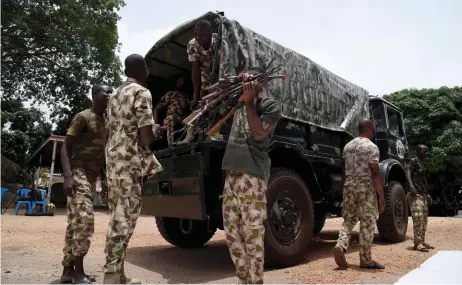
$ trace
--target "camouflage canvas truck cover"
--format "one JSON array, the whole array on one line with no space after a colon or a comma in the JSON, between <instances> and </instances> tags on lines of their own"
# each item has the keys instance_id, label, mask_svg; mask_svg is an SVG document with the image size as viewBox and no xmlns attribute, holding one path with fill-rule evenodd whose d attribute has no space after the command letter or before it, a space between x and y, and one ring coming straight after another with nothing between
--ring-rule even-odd
<instances>
[{"instance_id":1,"label":"camouflage canvas truck cover","mask_svg":"<svg viewBox=\"0 0 462 285\"><path fill-rule=\"evenodd\" d=\"M223 13L209 12L178 27L158 41L146 55L150 73L148 84L155 105L163 94L175 88L174 81L179 74L191 78L191 69L186 50L188 42L194 38L194 25L198 20L207 19L212 23L212 29L218 36L211 75L207 81L211 85L226 76L232 76L251 68L264 67L274 58L276 62L284 65L288 80L273 80L268 83L266 92L281 104L283 118L278 124L272 141L268 149L272 166L267 192L268 217L265 244L267 265L284 266L302 262L313 234L321 231L328 213L340 213L342 193L338 186L341 179L341 149L356 134L359 119L370 116L371 102L368 91L334 74L308 58L289 49L225 17ZM168 147L165 141L151 145L164 171L146 181L143 190L143 213L155 216L158 230L169 243L181 247L200 247L212 237L217 229L223 229L220 197L223 188L224 174L221 168L228 133L224 127L220 137L207 138L186 146ZM405 222L400 229L393 223L396 219L395 200L406 201L401 183L390 183L393 187L387 216L379 227L379 231L386 240L403 241L407 228L407 205L402 211ZM383 156L383 168L386 175L394 166L386 152ZM388 105L383 99L373 99L375 107ZM384 140L388 139L384 128ZM192 85L188 94L192 96ZM396 176L390 175L386 179Z\"/></svg>"},{"instance_id":2,"label":"camouflage canvas truck cover","mask_svg":"<svg viewBox=\"0 0 462 285\"><path fill-rule=\"evenodd\" d=\"M238 22L222 17L222 31L221 35L222 41L220 61L220 78L229 75L233 75L249 68L266 66L272 58L276 57L276 64L280 63L284 65L288 76L288 81L274 80L269 83L268 95L276 99L281 103L283 117L299 122L334 131L345 131L353 136L357 135L357 124L360 118L369 117L368 100L368 92L362 88L334 74L306 57L255 32L242 26Z\"/></svg>"}]
</instances>

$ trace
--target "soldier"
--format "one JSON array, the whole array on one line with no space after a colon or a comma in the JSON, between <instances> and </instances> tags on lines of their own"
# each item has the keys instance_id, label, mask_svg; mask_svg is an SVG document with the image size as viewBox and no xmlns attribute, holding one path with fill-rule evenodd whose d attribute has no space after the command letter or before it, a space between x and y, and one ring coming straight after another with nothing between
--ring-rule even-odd
<instances>
[{"instance_id":1,"label":"soldier","mask_svg":"<svg viewBox=\"0 0 462 285\"><path fill-rule=\"evenodd\" d=\"M166 130L168 144L170 147L173 143L173 132L182 124L182 120L184 119L188 112L190 107L189 105L190 101L187 95L183 92L182 92L184 84L185 77L181 76L176 79L177 85L177 91L169 91L162 97L157 105L154 110L154 118L155 122L159 122L159 111L165 108L167 109L166 116L164 120L164 126Z\"/></svg>"},{"instance_id":2,"label":"soldier","mask_svg":"<svg viewBox=\"0 0 462 285\"><path fill-rule=\"evenodd\" d=\"M254 81L244 84L246 96L250 96L255 99L246 103L244 108L240 109L235 113L228 143L221 166L226 172L222 207L224 228L230 253L236 269L236 273L240 284L263 284L264 264L264 246L265 222L267 215L265 194L270 173L271 162L267 151L267 147L273 135L276 126L281 116L281 109L278 103L272 99L261 95L262 86Z\"/></svg>"},{"instance_id":3,"label":"soldier","mask_svg":"<svg viewBox=\"0 0 462 285\"><path fill-rule=\"evenodd\" d=\"M424 252L428 252L428 249L434 249L434 247L425 242L425 236L428 219L428 199L432 200L428 195L428 189L426 173L424 162L428 154L428 147L420 143L417 147L417 156L411 159L406 168L406 172L409 185L410 186L408 196L413 223L414 233L414 250Z\"/></svg>"},{"instance_id":4,"label":"soldier","mask_svg":"<svg viewBox=\"0 0 462 285\"><path fill-rule=\"evenodd\" d=\"M79 113L73 118L61 150L61 160L64 176L64 189L68 197L67 202L68 225L65 236L64 257L62 264L64 268L60 283L90 284L96 280L84 273L83 260L90 247L90 238L93 234L94 230L93 198L94 196L93 185L104 163L105 131L105 123L103 115L106 109L108 95L111 91L110 87L103 85L95 85L92 89L92 107Z\"/></svg>"},{"instance_id":5,"label":"soldier","mask_svg":"<svg viewBox=\"0 0 462 285\"><path fill-rule=\"evenodd\" d=\"M154 123L151 104L152 100L149 90L143 87L148 75L146 63L143 57L137 54L132 54L125 59L125 74L127 78L126 82L116 90L109 99L108 106L108 121L107 125L109 133L106 149L106 156L107 178L109 190L109 198L110 218L105 245L106 262L103 269L104 273L104 284L140 284L139 280L131 279L125 276L124 267L125 252L136 225L141 208L141 192L143 177L153 175L163 168L148 147L155 141L161 138L162 133L165 129Z\"/></svg>"},{"instance_id":6,"label":"soldier","mask_svg":"<svg viewBox=\"0 0 462 285\"><path fill-rule=\"evenodd\" d=\"M191 110L194 110L201 98L206 95L206 89L208 86L208 80L209 76L212 72L214 58L217 38L217 34L212 32L211 23L205 20L201 20L196 23L194 30L195 36L188 44L187 47L188 58L192 65L192 80L194 92L193 98L190 103ZM197 138L198 132L197 128L188 128L188 132L186 138L177 144L187 144L193 141Z\"/></svg>"},{"instance_id":7,"label":"soldier","mask_svg":"<svg viewBox=\"0 0 462 285\"><path fill-rule=\"evenodd\" d=\"M333 250L335 261L340 268L347 268L348 266L344 254L348 248L351 232L358 221L360 222L359 241L360 267L368 269L384 269L383 266L372 260L371 255L371 249L378 216L384 209L384 197L379 166L379 149L371 140L374 135L373 122L368 119L362 119L358 124L359 136L351 141L344 147L343 154L343 160L342 182L344 186L343 193L343 211L342 215L344 220L337 243ZM377 196L378 194L379 204L377 210Z\"/></svg>"}]
</instances>

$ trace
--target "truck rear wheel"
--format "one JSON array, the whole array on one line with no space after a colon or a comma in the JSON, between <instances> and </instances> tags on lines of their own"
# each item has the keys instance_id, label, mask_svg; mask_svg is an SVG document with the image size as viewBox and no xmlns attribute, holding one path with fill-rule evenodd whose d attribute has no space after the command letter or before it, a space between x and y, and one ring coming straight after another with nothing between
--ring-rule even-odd
<instances>
[{"instance_id":1,"label":"truck rear wheel","mask_svg":"<svg viewBox=\"0 0 462 285\"><path fill-rule=\"evenodd\" d=\"M309 190L303 180L298 174L291 170L283 168L277 168L272 171L269 181L266 195L268 216L266 223L265 240L265 265L271 267L283 267L302 263L313 235L314 216L313 205Z\"/></svg>"},{"instance_id":2,"label":"truck rear wheel","mask_svg":"<svg viewBox=\"0 0 462 285\"><path fill-rule=\"evenodd\" d=\"M383 213L381 214L377 223L379 233L382 239L391 242L400 242L404 240L406 235L408 223L408 216L409 212L407 198L403 187L400 182L395 181L391 181L385 191L385 208Z\"/></svg>"},{"instance_id":3,"label":"truck rear wheel","mask_svg":"<svg viewBox=\"0 0 462 285\"><path fill-rule=\"evenodd\" d=\"M325 222L327 218L327 213L323 212L319 212L321 213L315 213L314 225L313 229L313 233L316 234L322 231L323 228L325 224Z\"/></svg>"},{"instance_id":4,"label":"truck rear wheel","mask_svg":"<svg viewBox=\"0 0 462 285\"><path fill-rule=\"evenodd\" d=\"M215 233L217 229L209 229L207 225L207 221L195 220L183 220L178 218L162 217L156 217L156 221L157 227L160 233L165 240L171 244L178 247L183 248L197 248L201 247L211 239ZM183 226L180 224L183 223ZM192 228L189 227L192 225Z\"/></svg>"}]
</instances>

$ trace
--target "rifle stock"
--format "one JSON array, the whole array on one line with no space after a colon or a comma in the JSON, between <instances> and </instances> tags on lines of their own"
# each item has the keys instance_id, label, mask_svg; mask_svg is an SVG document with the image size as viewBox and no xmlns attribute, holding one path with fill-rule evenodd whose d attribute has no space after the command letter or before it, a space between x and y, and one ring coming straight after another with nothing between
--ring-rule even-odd
<instances>
[{"instance_id":1,"label":"rifle stock","mask_svg":"<svg viewBox=\"0 0 462 285\"><path fill-rule=\"evenodd\" d=\"M207 131L206 135L209 136L211 136L217 133L221 128L224 123L234 114L237 109L233 108L230 111L224 118L219 120L211 129Z\"/></svg>"}]
</instances>

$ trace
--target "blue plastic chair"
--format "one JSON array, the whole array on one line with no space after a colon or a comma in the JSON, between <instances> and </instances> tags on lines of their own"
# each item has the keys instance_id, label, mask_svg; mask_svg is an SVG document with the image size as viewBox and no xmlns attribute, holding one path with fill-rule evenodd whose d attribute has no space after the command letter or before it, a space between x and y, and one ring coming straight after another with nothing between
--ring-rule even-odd
<instances>
[{"instance_id":1,"label":"blue plastic chair","mask_svg":"<svg viewBox=\"0 0 462 285\"><path fill-rule=\"evenodd\" d=\"M15 215L18 215L19 207L20 209L21 204L26 204L26 212L27 212L31 213L33 208L32 209L32 205L31 201L21 201L19 200L20 198L25 199L30 199L31 195L31 190L29 189L19 189L17 190L16 201L17 205L15 211Z\"/></svg>"},{"instance_id":2,"label":"blue plastic chair","mask_svg":"<svg viewBox=\"0 0 462 285\"><path fill-rule=\"evenodd\" d=\"M8 189L6 188L1 188L0 204L0 212L2 208L1 207L1 201L3 201L3 198L4 194L8 192Z\"/></svg>"},{"instance_id":3,"label":"blue plastic chair","mask_svg":"<svg viewBox=\"0 0 462 285\"><path fill-rule=\"evenodd\" d=\"M46 211L46 204L47 190L43 189L36 189L41 192L42 200L40 201L33 201L32 204L32 212L35 209L36 205L42 205L42 212L45 213Z\"/></svg>"}]
</instances>

